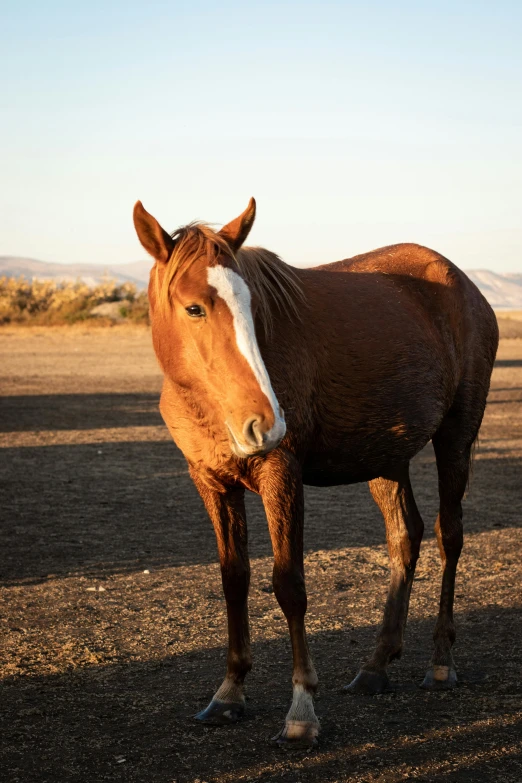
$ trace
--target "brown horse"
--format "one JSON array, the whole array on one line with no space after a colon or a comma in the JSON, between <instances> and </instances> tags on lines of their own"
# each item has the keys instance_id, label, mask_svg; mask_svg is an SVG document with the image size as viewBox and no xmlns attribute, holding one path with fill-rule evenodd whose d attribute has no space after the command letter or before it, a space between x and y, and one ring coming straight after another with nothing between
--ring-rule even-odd
<instances>
[{"instance_id":1,"label":"brown horse","mask_svg":"<svg viewBox=\"0 0 522 783\"><path fill-rule=\"evenodd\" d=\"M434 654L423 685L430 688L451 688L457 680L451 648L455 640L453 609L455 575L463 539L461 500L467 485L471 451L482 420L498 341L497 321L489 305L467 276L440 254L415 244L401 244L314 269L293 269L268 250L242 247L256 217L253 198L244 213L216 233L206 224L190 224L169 236L138 201L133 218L141 244L155 259L149 290L154 348L165 375L160 409L173 438L187 459L190 473L215 528L228 616L229 642L226 677L207 708L196 717L203 722L231 723L241 718L244 710L244 679L251 666L248 612L249 567L244 488L262 495L274 552L273 582L275 595L288 622L293 652L293 701L277 741L284 743L312 743L320 731L312 700L318 681L306 640L304 619L307 606L303 561L303 485L328 486L366 481L384 517L391 564L391 583L375 650L347 690L357 693L377 694L388 687L387 665L400 656L410 594L423 531L409 478L409 461L432 439L439 478L440 509L436 525L443 572L439 614L434 633Z\"/></svg>"}]
</instances>

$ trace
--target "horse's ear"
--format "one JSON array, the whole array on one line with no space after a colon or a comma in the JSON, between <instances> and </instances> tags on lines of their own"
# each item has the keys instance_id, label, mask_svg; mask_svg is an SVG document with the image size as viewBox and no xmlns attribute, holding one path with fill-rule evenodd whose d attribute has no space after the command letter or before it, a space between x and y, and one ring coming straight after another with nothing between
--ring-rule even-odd
<instances>
[{"instance_id":1,"label":"horse's ear","mask_svg":"<svg viewBox=\"0 0 522 783\"><path fill-rule=\"evenodd\" d=\"M245 241L251 229L255 219L256 211L256 203L254 198L251 198L247 209L238 217L226 225L218 232L229 244L233 251L237 251Z\"/></svg>"},{"instance_id":2,"label":"horse's ear","mask_svg":"<svg viewBox=\"0 0 522 783\"><path fill-rule=\"evenodd\" d=\"M133 215L134 224L139 240L146 251L159 262L166 263L169 259L175 245L174 241L170 236L160 225L154 217L147 212L140 201L137 201L134 208Z\"/></svg>"}]
</instances>

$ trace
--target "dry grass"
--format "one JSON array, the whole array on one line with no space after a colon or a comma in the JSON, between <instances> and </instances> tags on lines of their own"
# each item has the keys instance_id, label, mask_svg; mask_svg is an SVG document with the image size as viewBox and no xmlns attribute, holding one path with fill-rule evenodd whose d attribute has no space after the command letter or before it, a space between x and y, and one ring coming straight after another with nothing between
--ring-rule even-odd
<instances>
[{"instance_id":1,"label":"dry grass","mask_svg":"<svg viewBox=\"0 0 522 783\"><path fill-rule=\"evenodd\" d=\"M104 303L121 302L121 306L117 311L117 318L120 323L149 325L149 311L146 291L137 291L136 286L130 283L118 284L109 278L93 288L80 281L72 282L57 282L49 280L35 280L31 282L22 277L18 278L2 277L0 281L0 326L12 325L43 326L68 326L76 324L86 326L113 326L115 322L114 318L96 316L91 312L96 306ZM522 311L496 311L501 338L522 338Z\"/></svg>"},{"instance_id":2,"label":"dry grass","mask_svg":"<svg viewBox=\"0 0 522 783\"><path fill-rule=\"evenodd\" d=\"M93 288L80 281L72 282L59 282L47 280L34 280L30 282L23 277L17 278L1 277L0 282L0 324L46 325L50 326L65 325L88 321L95 322L101 325L111 325L114 319L97 317L92 314L93 308L103 303L122 302L117 314L119 319L135 323L148 323L148 304L146 292L138 292L134 284L128 283L118 285L115 281L107 279Z\"/></svg>"},{"instance_id":3,"label":"dry grass","mask_svg":"<svg viewBox=\"0 0 522 783\"><path fill-rule=\"evenodd\" d=\"M499 327L500 337L509 339L518 338L522 338L522 311L511 311L495 311Z\"/></svg>"},{"instance_id":4,"label":"dry grass","mask_svg":"<svg viewBox=\"0 0 522 783\"><path fill-rule=\"evenodd\" d=\"M522 322L522 310L497 310L496 313L497 318L502 318L515 321Z\"/></svg>"}]
</instances>

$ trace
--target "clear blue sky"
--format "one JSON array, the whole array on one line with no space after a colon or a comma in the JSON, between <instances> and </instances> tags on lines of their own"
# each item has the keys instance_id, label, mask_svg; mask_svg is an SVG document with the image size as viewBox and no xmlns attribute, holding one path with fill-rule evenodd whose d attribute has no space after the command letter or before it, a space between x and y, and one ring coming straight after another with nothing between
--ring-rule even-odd
<instances>
[{"instance_id":1,"label":"clear blue sky","mask_svg":"<svg viewBox=\"0 0 522 783\"><path fill-rule=\"evenodd\" d=\"M12 0L2 3L2 75L0 255L18 255L53 261L111 264L145 257L132 228L131 211L138 197L168 230L196 218L225 223L245 208L251 194L258 200L258 220L250 238L297 264L323 263L397 241L413 241L435 247L463 267L522 272L522 3L516 1L434 2L176 2Z\"/></svg>"}]
</instances>

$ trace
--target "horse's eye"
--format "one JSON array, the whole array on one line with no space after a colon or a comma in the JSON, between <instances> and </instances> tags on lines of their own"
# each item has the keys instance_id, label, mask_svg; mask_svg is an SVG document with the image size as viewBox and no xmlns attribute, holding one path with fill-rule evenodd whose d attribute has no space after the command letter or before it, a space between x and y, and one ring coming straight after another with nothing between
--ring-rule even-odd
<instances>
[{"instance_id":1,"label":"horse's eye","mask_svg":"<svg viewBox=\"0 0 522 783\"><path fill-rule=\"evenodd\" d=\"M192 305L185 308L189 316L194 317L201 317L205 315L204 310L198 305Z\"/></svg>"}]
</instances>

